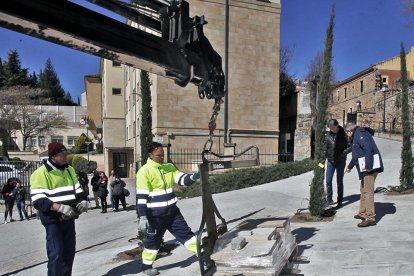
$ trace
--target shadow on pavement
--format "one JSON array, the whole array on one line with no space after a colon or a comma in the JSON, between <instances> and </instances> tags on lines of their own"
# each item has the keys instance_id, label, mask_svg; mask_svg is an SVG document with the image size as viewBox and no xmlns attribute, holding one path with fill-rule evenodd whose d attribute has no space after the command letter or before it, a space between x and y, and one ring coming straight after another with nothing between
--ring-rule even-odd
<instances>
[{"instance_id":1,"label":"shadow on pavement","mask_svg":"<svg viewBox=\"0 0 414 276\"><path fill-rule=\"evenodd\" d=\"M141 269L142 263L140 260L136 260L121 265L110 270L104 275L107 276L116 276L120 275L137 274L141 272L142 272L142 267Z\"/></svg>"},{"instance_id":2,"label":"shadow on pavement","mask_svg":"<svg viewBox=\"0 0 414 276\"><path fill-rule=\"evenodd\" d=\"M391 214L395 214L396 212L396 208L394 204L394 203L375 202L375 206L376 220L377 224L385 215Z\"/></svg>"},{"instance_id":3,"label":"shadow on pavement","mask_svg":"<svg viewBox=\"0 0 414 276\"><path fill-rule=\"evenodd\" d=\"M266 208L262 208L258 210L257 210L245 215L238 218L235 218L231 220L227 221L227 224L242 220L243 219L247 218L255 214L260 212Z\"/></svg>"},{"instance_id":4,"label":"shadow on pavement","mask_svg":"<svg viewBox=\"0 0 414 276\"><path fill-rule=\"evenodd\" d=\"M313 227L300 227L302 228L298 228L290 232L294 235L296 239L297 244L299 244L309 239L315 235L318 230L319 232L319 230Z\"/></svg>"},{"instance_id":5,"label":"shadow on pavement","mask_svg":"<svg viewBox=\"0 0 414 276\"><path fill-rule=\"evenodd\" d=\"M142 263L140 260L136 260L121 265L108 271L105 275L106 276L116 276L133 274L137 274L141 272L142 272ZM174 263L162 266L156 266L155 262L155 266L159 271L163 271L168 270L174 268L182 268L187 267L194 263L198 261L197 257L194 255L180 262Z\"/></svg>"},{"instance_id":6,"label":"shadow on pavement","mask_svg":"<svg viewBox=\"0 0 414 276\"><path fill-rule=\"evenodd\" d=\"M319 232L319 230L313 227L301 227L291 231L292 235L294 235L297 245L298 243L297 250L297 256L301 256L305 250L309 249L313 247L313 244L300 244L303 242L309 239L315 235L318 230Z\"/></svg>"},{"instance_id":7,"label":"shadow on pavement","mask_svg":"<svg viewBox=\"0 0 414 276\"><path fill-rule=\"evenodd\" d=\"M198 261L198 258L194 255L192 255L192 256L183 261L162 266L158 266L157 269L160 271L166 270L174 268L182 268L187 267L194 263Z\"/></svg>"},{"instance_id":8,"label":"shadow on pavement","mask_svg":"<svg viewBox=\"0 0 414 276\"><path fill-rule=\"evenodd\" d=\"M342 207L346 206L360 200L360 194L354 194L346 196L343 198L343 202Z\"/></svg>"}]
</instances>

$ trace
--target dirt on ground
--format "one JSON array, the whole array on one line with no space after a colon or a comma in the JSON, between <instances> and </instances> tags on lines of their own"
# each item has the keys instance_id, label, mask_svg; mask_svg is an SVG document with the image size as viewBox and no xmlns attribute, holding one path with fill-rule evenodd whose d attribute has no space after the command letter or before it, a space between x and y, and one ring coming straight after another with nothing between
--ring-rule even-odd
<instances>
[{"instance_id":1,"label":"dirt on ground","mask_svg":"<svg viewBox=\"0 0 414 276\"><path fill-rule=\"evenodd\" d=\"M385 193L385 195L395 196L400 195L414 194L414 188L411 188L406 190L399 192L401 191L390 191Z\"/></svg>"},{"instance_id":2,"label":"dirt on ground","mask_svg":"<svg viewBox=\"0 0 414 276\"><path fill-rule=\"evenodd\" d=\"M143 246L140 246L135 248L121 252L117 254L113 261L117 261L136 260L141 260L141 254L143 250ZM157 256L158 258L163 257L170 255L172 250L173 250L180 245L176 244L167 244L169 243L162 245L159 251Z\"/></svg>"},{"instance_id":3,"label":"dirt on ground","mask_svg":"<svg viewBox=\"0 0 414 276\"><path fill-rule=\"evenodd\" d=\"M293 223L298 223L317 222L328 222L333 221L336 211L334 208L328 208L330 209L326 209L324 213L320 217L316 216L312 216L309 212L301 212L296 214L291 217L290 222Z\"/></svg>"}]
</instances>

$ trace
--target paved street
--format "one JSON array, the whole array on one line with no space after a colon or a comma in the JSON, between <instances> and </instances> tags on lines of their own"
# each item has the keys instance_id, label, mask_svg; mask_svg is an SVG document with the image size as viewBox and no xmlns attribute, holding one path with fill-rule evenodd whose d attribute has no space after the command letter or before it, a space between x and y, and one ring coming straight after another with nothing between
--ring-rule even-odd
<instances>
[{"instance_id":1,"label":"paved street","mask_svg":"<svg viewBox=\"0 0 414 276\"><path fill-rule=\"evenodd\" d=\"M360 222L352 217L358 209L359 187L356 170L345 176L345 206L339 210L332 222L292 223L292 230L296 237L300 252L309 258L310 263L299 265L302 275L412 275L414 270L414 218L411 211L414 206L414 195L388 196L381 194L375 194L377 217L377 226L360 229L355 226ZM127 241L135 236L137 223L135 212L132 207L130 211L114 213L101 214L99 209L91 210L77 221L77 253L72 275L135 275L140 273L139 261L115 261L114 259L119 252L134 248L135 244ZM273 216L291 216L299 209L308 207L309 189L312 171L295 177L251 188L215 195L214 199L220 212L229 223L229 230L245 219ZM46 274L45 232L38 219L27 221L15 222L0 226L1 245L0 268L0 275L28 275L33 276ZM197 259L181 246L172 251L171 255L157 260L155 265L160 271L161 275L199 275ZM375 138L384 158L385 172L379 175L375 186L397 185L399 175L401 142ZM201 198L180 200L179 206L193 230L199 229L201 211ZM128 180L129 189L133 192L133 180ZM129 196L130 204L133 204L134 198ZM169 234L165 241L173 239Z\"/></svg>"}]
</instances>

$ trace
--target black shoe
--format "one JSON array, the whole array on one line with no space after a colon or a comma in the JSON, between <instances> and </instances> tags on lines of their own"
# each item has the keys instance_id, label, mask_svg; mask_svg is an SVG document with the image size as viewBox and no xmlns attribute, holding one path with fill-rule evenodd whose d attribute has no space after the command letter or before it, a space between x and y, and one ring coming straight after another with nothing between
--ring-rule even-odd
<instances>
[{"instance_id":1,"label":"black shoe","mask_svg":"<svg viewBox=\"0 0 414 276\"><path fill-rule=\"evenodd\" d=\"M339 209L342 208L342 203L338 203L335 208L335 209Z\"/></svg>"},{"instance_id":2,"label":"black shoe","mask_svg":"<svg viewBox=\"0 0 414 276\"><path fill-rule=\"evenodd\" d=\"M19 221L23 221L23 217L22 219L21 217Z\"/></svg>"}]
</instances>

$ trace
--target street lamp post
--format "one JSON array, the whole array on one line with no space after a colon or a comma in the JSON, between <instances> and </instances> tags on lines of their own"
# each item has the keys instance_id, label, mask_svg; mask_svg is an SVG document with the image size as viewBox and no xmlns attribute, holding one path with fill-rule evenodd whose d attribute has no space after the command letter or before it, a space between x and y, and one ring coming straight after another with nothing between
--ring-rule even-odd
<instances>
[{"instance_id":1,"label":"street lamp post","mask_svg":"<svg viewBox=\"0 0 414 276\"><path fill-rule=\"evenodd\" d=\"M385 130L385 126L386 112L386 108L385 110L386 104L386 93L388 90L388 86L385 84L384 84L381 89L383 93L383 122L382 131L384 134Z\"/></svg>"},{"instance_id":2,"label":"street lamp post","mask_svg":"<svg viewBox=\"0 0 414 276\"><path fill-rule=\"evenodd\" d=\"M89 162L89 145L92 143L88 141L85 141L85 143L87 146L87 159Z\"/></svg>"}]
</instances>

